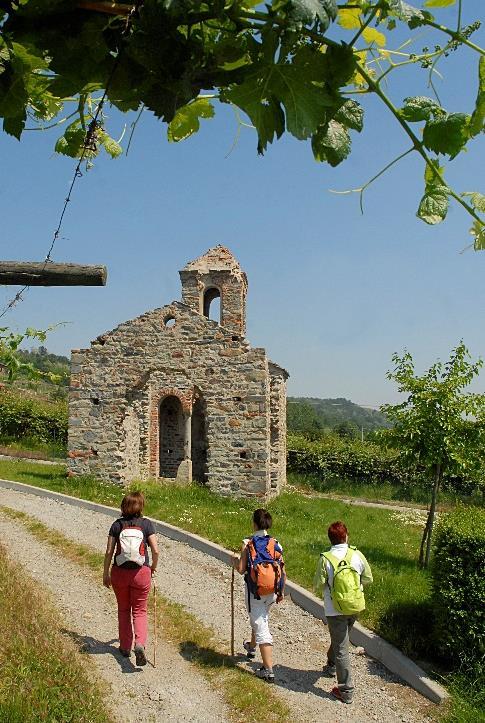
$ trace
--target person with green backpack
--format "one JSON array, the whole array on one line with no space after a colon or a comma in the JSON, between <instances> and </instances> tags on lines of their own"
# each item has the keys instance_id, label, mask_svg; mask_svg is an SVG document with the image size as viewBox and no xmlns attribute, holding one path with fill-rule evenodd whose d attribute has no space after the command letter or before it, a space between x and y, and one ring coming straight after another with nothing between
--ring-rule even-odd
<instances>
[{"instance_id":1,"label":"person with green backpack","mask_svg":"<svg viewBox=\"0 0 485 723\"><path fill-rule=\"evenodd\" d=\"M319 595L323 589L324 608L329 631L331 644L327 652L327 664L322 671L325 677L337 677L337 686L330 691L334 697L343 703L350 704L353 698L354 688L351 672L349 649L349 633L359 614L365 609L363 586L372 583L373 579L371 569L364 555L354 547L348 545L348 532L344 522L338 521L332 523L328 529L328 536L331 543L330 551L321 553L314 581L314 590Z\"/></svg>"}]
</instances>

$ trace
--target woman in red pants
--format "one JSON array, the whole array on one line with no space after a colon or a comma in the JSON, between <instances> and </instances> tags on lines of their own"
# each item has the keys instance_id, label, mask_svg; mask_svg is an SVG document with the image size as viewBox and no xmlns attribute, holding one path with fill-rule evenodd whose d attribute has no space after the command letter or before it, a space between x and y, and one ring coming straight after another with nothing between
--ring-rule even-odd
<instances>
[{"instance_id":1,"label":"woman in red pants","mask_svg":"<svg viewBox=\"0 0 485 723\"><path fill-rule=\"evenodd\" d=\"M142 493L134 492L126 495L121 502L121 517L112 524L109 533L104 563L103 584L108 588L112 586L117 599L119 628L120 652L124 657L130 657L134 639L134 650L137 666L144 666L147 662L145 651L148 627L147 606L152 577L156 571L159 555L156 535L153 523L142 516L145 501ZM150 567L148 553L149 546L152 554L152 563ZM114 561L110 571L111 561L116 550Z\"/></svg>"}]
</instances>

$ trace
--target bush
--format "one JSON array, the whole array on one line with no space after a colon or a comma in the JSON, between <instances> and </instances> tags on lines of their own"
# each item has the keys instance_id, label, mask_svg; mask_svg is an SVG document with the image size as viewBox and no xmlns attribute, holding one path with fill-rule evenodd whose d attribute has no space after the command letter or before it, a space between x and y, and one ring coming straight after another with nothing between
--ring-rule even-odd
<instances>
[{"instance_id":1,"label":"bush","mask_svg":"<svg viewBox=\"0 0 485 723\"><path fill-rule=\"evenodd\" d=\"M461 506L441 517L436 529L434 545L434 558L432 570L433 586L433 595L436 617L435 626L438 648L455 666L459 664L461 669L477 672L483 669L485 654L485 572L484 568L485 552L485 510L477 507L467 508Z\"/></svg>"},{"instance_id":2,"label":"bush","mask_svg":"<svg viewBox=\"0 0 485 723\"><path fill-rule=\"evenodd\" d=\"M289 435L288 440L288 454L287 463L289 471L316 474L323 480L330 480L335 477L359 480L365 482L388 482L401 485L412 481L401 467L399 461L399 455L395 451L386 449L374 443L340 439L330 435L318 441L311 442L297 435Z\"/></svg>"},{"instance_id":3,"label":"bush","mask_svg":"<svg viewBox=\"0 0 485 723\"><path fill-rule=\"evenodd\" d=\"M319 476L322 483L337 478L372 484L388 483L406 489L413 487L431 489L431 483L419 468L411 469L402 462L398 451L376 442L344 439L332 435L328 435L318 440L310 441L306 435L288 434L287 471ZM485 483L454 476L444 478L442 486L443 490L465 496L477 493L478 499L485 488Z\"/></svg>"},{"instance_id":4,"label":"bush","mask_svg":"<svg viewBox=\"0 0 485 723\"><path fill-rule=\"evenodd\" d=\"M0 437L20 439L27 437L33 438L43 442L57 442L63 444L67 443L67 411L66 404L62 402L49 402L19 396L3 389L0 393Z\"/></svg>"}]
</instances>

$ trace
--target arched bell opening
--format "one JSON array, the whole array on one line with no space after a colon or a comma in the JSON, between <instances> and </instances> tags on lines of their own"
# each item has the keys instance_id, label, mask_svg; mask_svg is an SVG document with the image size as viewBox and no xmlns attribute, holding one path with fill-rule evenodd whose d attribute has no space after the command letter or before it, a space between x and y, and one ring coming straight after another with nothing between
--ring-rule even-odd
<instances>
[{"instance_id":1,"label":"arched bell opening","mask_svg":"<svg viewBox=\"0 0 485 723\"><path fill-rule=\"evenodd\" d=\"M167 396L161 401L159 411L159 476L167 478L175 478L180 464L184 458L184 418L182 406L180 399L175 396Z\"/></svg>"},{"instance_id":2,"label":"arched bell opening","mask_svg":"<svg viewBox=\"0 0 485 723\"><path fill-rule=\"evenodd\" d=\"M222 316L222 302L221 293L219 289L215 287L210 287L204 291L203 302L203 313L205 317L221 324Z\"/></svg>"}]
</instances>

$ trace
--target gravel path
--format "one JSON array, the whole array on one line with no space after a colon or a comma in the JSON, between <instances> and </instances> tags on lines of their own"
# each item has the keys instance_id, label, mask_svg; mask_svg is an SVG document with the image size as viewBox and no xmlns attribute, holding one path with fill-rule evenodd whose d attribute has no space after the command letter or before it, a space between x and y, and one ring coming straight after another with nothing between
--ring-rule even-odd
<instances>
[{"instance_id":1,"label":"gravel path","mask_svg":"<svg viewBox=\"0 0 485 723\"><path fill-rule=\"evenodd\" d=\"M206 680L169 644L162 642L157 646L157 669L148 664L144 669L136 667L133 659L122 658L117 652L117 610L114 595L100 585L96 586L89 575L81 572L79 566L67 560L49 546L41 544L18 523L11 521L0 514L0 539L9 552L9 556L26 568L26 573L48 589L61 616L61 629L74 640L81 650L89 655L90 663L96 667L99 678L107 684L108 697L106 702L115 720L121 723L153 723L159 721L174 723L223 723L228 720L229 714L219 695L208 686ZM147 651L151 657L154 646L150 644Z\"/></svg>"},{"instance_id":2,"label":"gravel path","mask_svg":"<svg viewBox=\"0 0 485 723\"><path fill-rule=\"evenodd\" d=\"M377 721L381 723L428 721L434 706L373 660L354 651L351 657L357 692L352 706L345 706L331 698L328 692L333 682L319 676L330 639L326 627L287 599L284 604L274 607L272 613L272 627L275 640L275 661L276 689L295 712L295 720L328 723ZM161 556L159 567L158 584L161 593L171 600L181 603L201 621L214 628L220 638L228 640L230 628L230 571L224 564L184 544L159 537ZM71 538L103 552L111 519L101 513L81 509L32 495L0 489L0 504L24 511ZM83 623L84 635L92 636L97 640L112 640L116 634L113 595L107 591L82 582L78 570L67 562L57 566L64 581L59 587L63 589L57 596L64 608L78 611L83 604L90 613L96 598L100 600L97 614ZM152 690L160 693L164 702L170 700L171 708L165 706L160 720L206 721L201 712L192 717L190 705L199 693L187 694L187 679L194 681L197 676L186 671L182 677L178 671L187 664L173 652L169 664L159 663L160 672L146 668L143 672L143 682L152 675L144 691L144 702ZM242 579L238 579L236 598L236 651L248 634ZM172 708L177 705L177 682L181 679L184 690L184 711L187 717L178 717ZM211 720L220 720L223 714L219 700L208 704ZM119 661L108 652L104 657L113 659L113 684L122 677ZM37 551L29 545L21 554L30 567ZM241 664L249 669L257 668L257 663L248 663L241 655ZM141 675L136 675L133 691L140 685ZM86 596L86 586L91 588L92 594ZM1 523L0 536L5 536Z\"/></svg>"}]
</instances>

